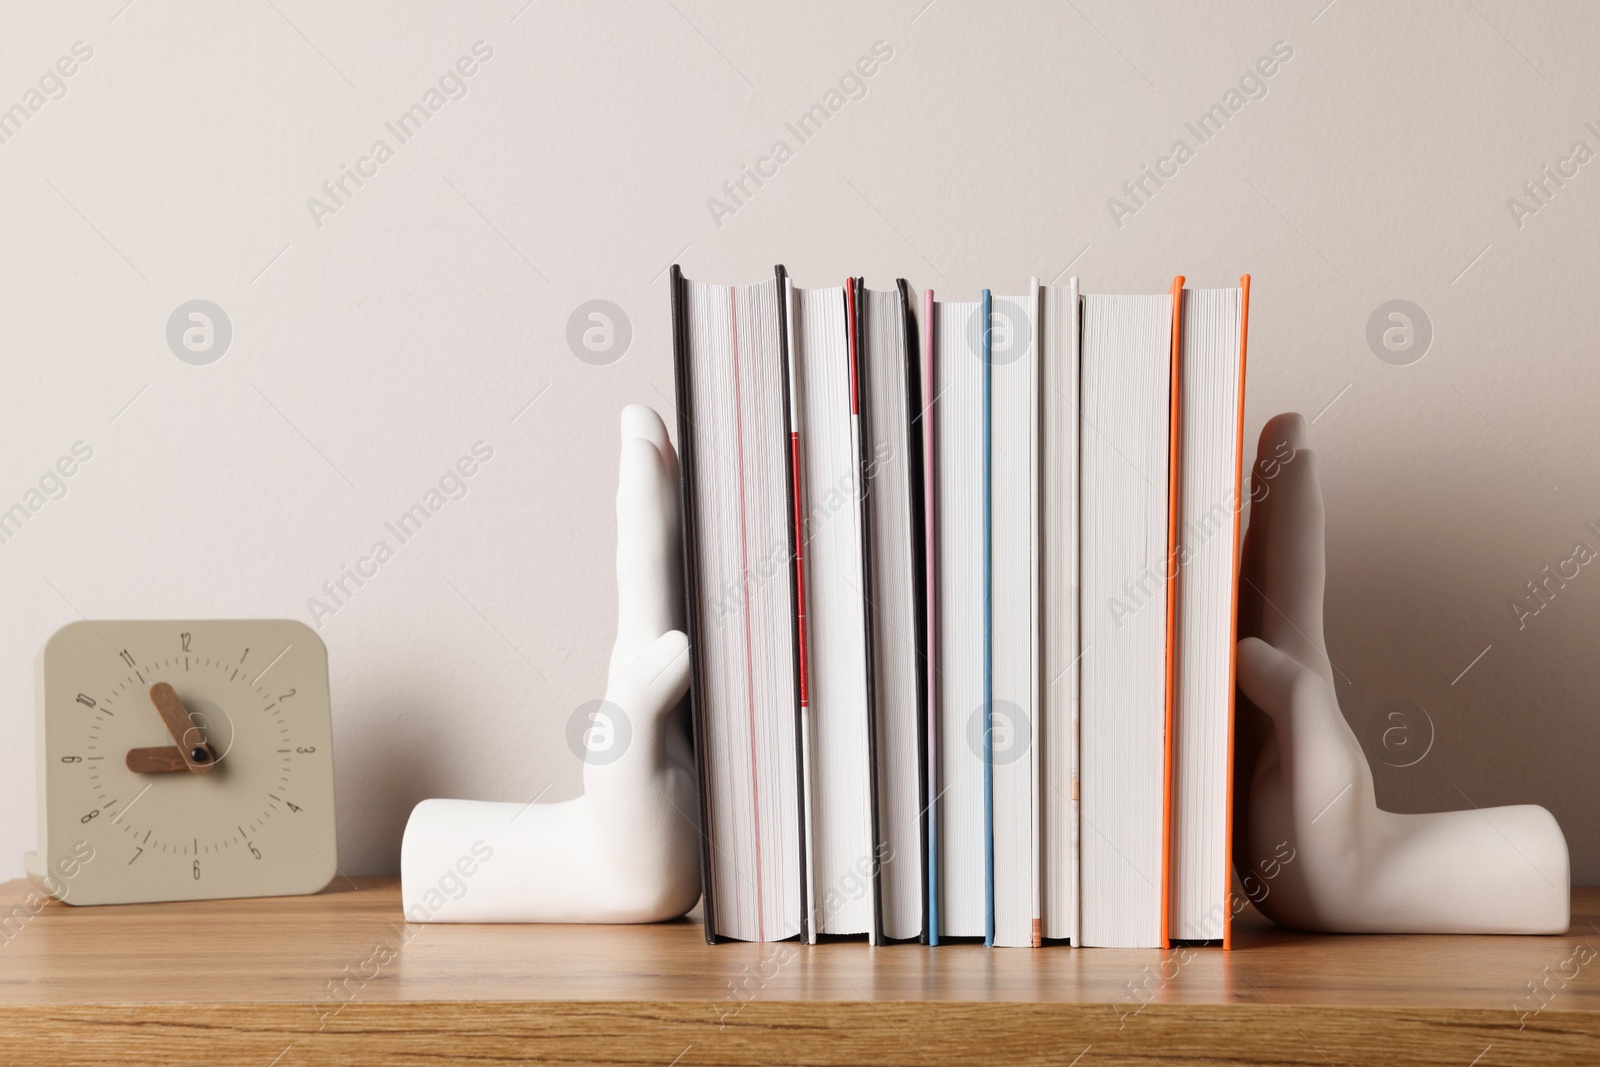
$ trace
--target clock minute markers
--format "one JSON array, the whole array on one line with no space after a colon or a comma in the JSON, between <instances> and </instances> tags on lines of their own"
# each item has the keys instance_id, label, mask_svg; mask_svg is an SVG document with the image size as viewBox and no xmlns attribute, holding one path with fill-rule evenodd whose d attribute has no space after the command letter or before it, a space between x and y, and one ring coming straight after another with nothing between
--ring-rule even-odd
<instances>
[{"instance_id":1,"label":"clock minute markers","mask_svg":"<svg viewBox=\"0 0 1600 1067\"><path fill-rule=\"evenodd\" d=\"M155 774L188 771L198 773L212 769L223 758L219 756L204 765L197 765L197 760L186 756L181 746L156 746L129 750L126 756L127 767L136 773ZM161 692L154 685L150 694L152 703L161 715L164 724L175 737L192 737L190 730L206 730L176 695L167 683L158 683ZM289 644L251 679L245 679L245 685L252 685L281 662L293 646ZM240 679L241 668L232 664L207 660L204 664L221 672L230 672L226 679L230 683ZM273 701L261 687L254 686L257 693L271 701L263 710L270 712L279 707L279 701ZM205 853L219 852L232 842L210 843L204 849ZM289 742L289 731L283 727L282 711L272 715L278 721L284 742ZM174 658L155 665L155 669L174 667L178 661ZM173 850L189 856L199 853L174 845ZM286 803L291 810L300 810L298 805L282 801L274 795L271 800ZM245 843L250 845L252 854L258 852L246 836ZM269 817L274 811L270 807L261 814ZM281 777L281 784L288 786L288 776ZM200 847L196 840L191 847L197 851ZM157 842L161 849L166 852L168 846ZM290 689L287 696L295 696L295 691ZM134 682L131 676L126 684ZM214 751L207 742L208 750ZM125 687L119 684L118 691Z\"/></svg>"},{"instance_id":2,"label":"clock minute markers","mask_svg":"<svg viewBox=\"0 0 1600 1067\"><path fill-rule=\"evenodd\" d=\"M110 820L112 824L118 824L126 814L137 802L141 798L147 793L154 783L146 783L144 788L127 804L122 807Z\"/></svg>"},{"instance_id":3,"label":"clock minute markers","mask_svg":"<svg viewBox=\"0 0 1600 1067\"><path fill-rule=\"evenodd\" d=\"M285 646L283 650L257 674L255 678L250 681L250 685L255 686L259 683L260 679L288 653L293 646L290 644Z\"/></svg>"}]
</instances>

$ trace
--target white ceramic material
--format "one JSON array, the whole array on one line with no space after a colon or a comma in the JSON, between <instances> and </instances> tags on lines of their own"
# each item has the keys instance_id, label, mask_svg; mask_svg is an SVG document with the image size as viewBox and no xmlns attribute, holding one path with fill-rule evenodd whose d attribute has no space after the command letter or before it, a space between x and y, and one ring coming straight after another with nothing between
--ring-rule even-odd
<instances>
[{"instance_id":1,"label":"white ceramic material","mask_svg":"<svg viewBox=\"0 0 1600 1067\"><path fill-rule=\"evenodd\" d=\"M1365 754L1340 711L1323 635L1324 517L1314 454L1306 447L1304 419L1290 413L1271 420L1261 434L1242 567L1237 748L1235 866L1267 891L1252 894L1270 919L1299 929L1342 932L1561 933L1569 927L1569 862L1565 838L1549 811L1531 804L1420 815L1380 811ZM684 708L689 665L682 623L676 459L657 414L637 405L624 410L618 498L618 630L606 698L610 744L626 733L625 749L603 747L586 760L584 796L552 805L429 799L416 807L401 848L405 916L414 921L497 922L649 922L680 916L699 898L697 797Z\"/></svg>"},{"instance_id":2,"label":"white ceramic material","mask_svg":"<svg viewBox=\"0 0 1600 1067\"><path fill-rule=\"evenodd\" d=\"M593 724L595 742L584 743L584 795L566 802L543 804L431 799L418 804L407 823L402 846L402 892L406 917L412 921L630 923L669 920L692 909L700 895L698 803L685 697L691 668L683 626L677 459L661 419L649 408L632 405L623 411L617 514L618 623L605 699Z\"/></svg>"},{"instance_id":3,"label":"white ceramic material","mask_svg":"<svg viewBox=\"0 0 1600 1067\"><path fill-rule=\"evenodd\" d=\"M1521 805L1424 814L1399 814L1378 809L1368 760L1339 707L1322 625L1325 569L1324 506L1303 418L1293 413L1275 416L1262 431L1252 484L1253 501L1242 564L1238 661L1239 702L1235 786L1235 868L1241 876L1249 872L1260 887L1258 908L1279 923L1306 930L1364 932L1555 934L1569 928L1569 856L1563 833L1551 814L1541 806Z\"/></svg>"}]
</instances>

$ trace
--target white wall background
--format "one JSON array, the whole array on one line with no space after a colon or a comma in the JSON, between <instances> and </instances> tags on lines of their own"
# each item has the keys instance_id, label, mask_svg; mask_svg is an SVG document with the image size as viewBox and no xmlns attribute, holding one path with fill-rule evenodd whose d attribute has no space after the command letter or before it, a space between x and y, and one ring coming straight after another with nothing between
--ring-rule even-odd
<instances>
[{"instance_id":1,"label":"white wall background","mask_svg":"<svg viewBox=\"0 0 1600 1067\"><path fill-rule=\"evenodd\" d=\"M610 556L617 411L628 401L671 407L666 266L706 280L752 281L780 260L807 286L863 273L879 288L899 274L960 298L1076 271L1094 291L1160 291L1177 271L1206 286L1254 273L1248 431L1284 408L1312 415L1330 516L1329 637L1346 713L1361 730L1392 701L1409 701L1418 748L1431 721L1431 749L1412 767L1377 766L1380 799L1401 811L1534 800L1552 808L1569 836L1578 882L1600 882L1595 756L1600 698L1600 567L1586 567L1520 629L1509 601L1581 541L1600 551L1596 337L1600 332L1600 163L1589 163L1519 228L1506 200L1580 141L1600 152L1600 6L1386 2L977 4L967 0L740 4L687 0L320 4L302 0L99 0L65 6L7 2L0 41L0 109L16 103L79 40L94 54L0 149L0 508L17 501L80 439L94 456L0 551L0 726L0 878L17 876L35 834L31 660L52 630L76 618L310 616L307 602L480 439L495 452L468 487L322 627L333 668L342 866L350 873L394 871L406 813L429 795L555 799L576 793L581 776L562 734L571 710L600 693L614 612ZM1392 367L1368 350L1367 317L1391 298L1414 300L1430 316L1436 339L1420 363ZM164 340L168 315L194 297L215 301L232 320L231 349L209 367L180 363ZM616 301L632 320L632 347L606 367L580 362L564 339L571 312L594 297ZM384 129L480 39L494 54L406 145ZM1278 41L1294 54L1207 145L1185 130ZM894 54L808 144L785 130L881 40ZM1106 202L1182 137L1196 155L1119 228ZM396 154L334 214L314 222L306 201L385 136ZM782 138L794 157L719 226L706 201Z\"/></svg>"}]
</instances>

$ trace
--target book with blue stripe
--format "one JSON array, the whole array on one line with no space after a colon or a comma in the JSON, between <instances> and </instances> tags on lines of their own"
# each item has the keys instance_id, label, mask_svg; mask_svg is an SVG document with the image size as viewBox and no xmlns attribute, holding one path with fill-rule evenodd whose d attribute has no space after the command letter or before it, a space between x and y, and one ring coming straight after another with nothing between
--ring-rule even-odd
<instances>
[{"instance_id":1,"label":"book with blue stripe","mask_svg":"<svg viewBox=\"0 0 1600 1067\"><path fill-rule=\"evenodd\" d=\"M930 554L928 600L930 659L929 683L930 791L930 943L988 936L987 794L984 747L985 720L984 413L983 335L987 321L980 301L938 301L928 294L929 340L928 393L929 472L928 515Z\"/></svg>"},{"instance_id":2,"label":"book with blue stripe","mask_svg":"<svg viewBox=\"0 0 1600 1067\"><path fill-rule=\"evenodd\" d=\"M770 281L739 287L693 284L673 268L672 283L692 681L689 702L699 765L707 937L718 941L867 936L872 943L980 941L989 946L1165 947L1230 942L1234 684L1248 276L1236 287L1129 296L1081 295L1076 281L959 302L924 294L920 327L905 283L874 293L858 277L828 289L796 289L780 267Z\"/></svg>"}]
</instances>

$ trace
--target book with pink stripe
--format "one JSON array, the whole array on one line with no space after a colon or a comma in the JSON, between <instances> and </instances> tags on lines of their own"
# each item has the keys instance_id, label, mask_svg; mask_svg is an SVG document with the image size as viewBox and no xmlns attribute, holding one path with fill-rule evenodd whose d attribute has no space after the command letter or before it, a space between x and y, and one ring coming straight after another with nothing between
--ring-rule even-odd
<instances>
[{"instance_id":1,"label":"book with pink stripe","mask_svg":"<svg viewBox=\"0 0 1600 1067\"><path fill-rule=\"evenodd\" d=\"M801 713L805 692L801 607L805 600L796 542L796 457L801 452L790 392L785 270L753 286L723 286L687 281L675 265L671 275L687 611L692 669L689 701L701 787L703 904L707 940L774 941L807 934L806 839L801 784Z\"/></svg>"}]
</instances>

